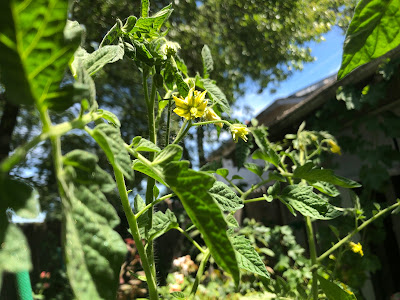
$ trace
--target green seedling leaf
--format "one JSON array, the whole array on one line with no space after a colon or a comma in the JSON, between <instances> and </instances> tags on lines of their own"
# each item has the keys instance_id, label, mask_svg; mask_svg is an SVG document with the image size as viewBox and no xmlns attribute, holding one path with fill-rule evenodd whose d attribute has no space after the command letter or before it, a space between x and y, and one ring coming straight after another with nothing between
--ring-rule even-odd
<instances>
[{"instance_id":1,"label":"green seedling leaf","mask_svg":"<svg viewBox=\"0 0 400 300\"><path fill-rule=\"evenodd\" d=\"M95 112L97 113L101 116L100 117L106 120L114 125L118 127L121 127L121 124L117 116L114 114L106 110L100 109L99 109Z\"/></svg>"},{"instance_id":2,"label":"green seedling leaf","mask_svg":"<svg viewBox=\"0 0 400 300\"><path fill-rule=\"evenodd\" d=\"M342 64L338 72L338 80L343 78L356 68L370 61L383 55L389 51L397 47L400 43L400 27L398 26L400 18L400 0L361 0L356 7L353 18L347 31L343 51Z\"/></svg>"},{"instance_id":3,"label":"green seedling leaf","mask_svg":"<svg viewBox=\"0 0 400 300\"><path fill-rule=\"evenodd\" d=\"M157 155L154 160L152 164L155 165L164 165L172 161L177 161L181 159L183 150L181 146L173 144L171 144L166 147L160 152Z\"/></svg>"},{"instance_id":4,"label":"green seedling leaf","mask_svg":"<svg viewBox=\"0 0 400 300\"><path fill-rule=\"evenodd\" d=\"M215 181L214 177L207 173L190 169L188 160L180 162L171 162L165 168L165 175L166 181L175 194L179 197L188 215L198 230L200 231L207 246L210 250L215 261L219 266L232 275L235 283L239 284L239 270L236 259L234 250L226 232L227 224L223 216L220 208L208 192L212 187Z\"/></svg>"},{"instance_id":5,"label":"green seedling leaf","mask_svg":"<svg viewBox=\"0 0 400 300\"><path fill-rule=\"evenodd\" d=\"M203 69L204 75L208 75L214 70L213 63L214 65L213 60L210 49L209 48L207 45L204 45L201 52L202 56L203 65Z\"/></svg>"},{"instance_id":6,"label":"green seedling leaf","mask_svg":"<svg viewBox=\"0 0 400 300\"><path fill-rule=\"evenodd\" d=\"M341 288L339 285L320 276L318 276L318 280L320 284L320 286L323 291L328 299L329 300L356 300L355 296L351 291L347 291Z\"/></svg>"},{"instance_id":7,"label":"green seedling leaf","mask_svg":"<svg viewBox=\"0 0 400 300\"><path fill-rule=\"evenodd\" d=\"M67 21L68 2L59 0L40 0L21 3L15 0L2 0L0 4L0 61L1 79L7 90L7 99L13 103L31 105L35 103L42 106L46 98L58 98L60 91L60 84L63 78L68 63L80 42L81 29L72 28L64 28Z\"/></svg>"},{"instance_id":8,"label":"green seedling leaf","mask_svg":"<svg viewBox=\"0 0 400 300\"><path fill-rule=\"evenodd\" d=\"M126 178L130 180L133 179L133 173L131 167L131 160L129 155L127 151L124 146L124 142L121 137L119 129L107 124L99 124L94 129L89 131L90 135L93 137L103 150L112 166L116 168L122 172Z\"/></svg>"},{"instance_id":9,"label":"green seedling leaf","mask_svg":"<svg viewBox=\"0 0 400 300\"><path fill-rule=\"evenodd\" d=\"M254 163L244 163L245 168L250 171L254 173L260 177L261 177L264 172L262 167L261 167Z\"/></svg>"},{"instance_id":10,"label":"green seedling leaf","mask_svg":"<svg viewBox=\"0 0 400 300\"><path fill-rule=\"evenodd\" d=\"M209 191L213 199L217 202L220 207L222 211L229 212L234 212L243 207L243 201L225 184L219 181L215 181L215 182L212 187Z\"/></svg>"},{"instance_id":11,"label":"green seedling leaf","mask_svg":"<svg viewBox=\"0 0 400 300\"><path fill-rule=\"evenodd\" d=\"M304 216L312 217L316 219L327 220L335 218L341 215L342 213L334 208L333 206L313 192L313 187L309 186L289 185L282 191L281 195L277 195L279 199L284 201Z\"/></svg>"},{"instance_id":12,"label":"green seedling leaf","mask_svg":"<svg viewBox=\"0 0 400 300\"><path fill-rule=\"evenodd\" d=\"M232 238L232 243L235 250L238 262L239 267L253 273L265 278L271 278L262 260L259 255L254 248L250 240L247 239L243 236L236 236Z\"/></svg>"},{"instance_id":13,"label":"green seedling leaf","mask_svg":"<svg viewBox=\"0 0 400 300\"><path fill-rule=\"evenodd\" d=\"M229 174L229 170L225 168L220 168L216 170L216 174L217 174L223 177L224 178L226 178Z\"/></svg>"},{"instance_id":14,"label":"green seedling leaf","mask_svg":"<svg viewBox=\"0 0 400 300\"><path fill-rule=\"evenodd\" d=\"M321 181L346 188L356 188L361 186L360 184L352 180L342 177L334 175L333 171L329 169L321 169L316 166L311 162L309 162L304 165L296 168L293 174L293 177L298 178L304 179L313 184L318 181ZM321 185L316 184L320 187Z\"/></svg>"},{"instance_id":15,"label":"green seedling leaf","mask_svg":"<svg viewBox=\"0 0 400 300\"><path fill-rule=\"evenodd\" d=\"M219 105L222 111L230 115L231 111L229 103L225 95L219 87L215 84L214 84L212 80L208 79L200 79L200 81L207 93L211 100Z\"/></svg>"},{"instance_id":16,"label":"green seedling leaf","mask_svg":"<svg viewBox=\"0 0 400 300\"><path fill-rule=\"evenodd\" d=\"M153 143L150 141L139 136L137 137L135 137L132 142L133 146L134 149L139 152L155 152L157 153L161 151L161 149Z\"/></svg>"}]
</instances>

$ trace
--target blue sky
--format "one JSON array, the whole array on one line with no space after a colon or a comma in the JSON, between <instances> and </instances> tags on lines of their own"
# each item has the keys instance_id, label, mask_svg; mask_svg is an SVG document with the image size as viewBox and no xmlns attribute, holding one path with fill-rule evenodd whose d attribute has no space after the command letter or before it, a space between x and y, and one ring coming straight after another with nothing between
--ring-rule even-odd
<instances>
[{"instance_id":1,"label":"blue sky","mask_svg":"<svg viewBox=\"0 0 400 300\"><path fill-rule=\"evenodd\" d=\"M337 27L333 27L331 31L324 35L325 40L319 43L313 42L307 43L312 50L312 55L317 59L313 62L304 64L304 67L302 71L295 71L294 74L285 81L281 82L279 87L276 89L276 93L272 94L266 89L262 94L257 94L257 88L249 82L247 91L245 95L237 100L237 104L241 107L248 105L253 109L252 117L254 117L265 108L273 103L276 99L288 96L293 93L337 72L340 66L342 54L342 49L344 40L344 36L341 29ZM240 112L233 116L242 121L248 120L248 114L245 118Z\"/></svg>"}]
</instances>

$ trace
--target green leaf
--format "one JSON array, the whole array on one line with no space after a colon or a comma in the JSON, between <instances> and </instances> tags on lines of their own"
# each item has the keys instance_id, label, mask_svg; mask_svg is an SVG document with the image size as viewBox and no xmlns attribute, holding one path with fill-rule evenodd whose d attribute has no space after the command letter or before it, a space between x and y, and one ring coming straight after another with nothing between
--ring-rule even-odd
<instances>
[{"instance_id":1,"label":"green leaf","mask_svg":"<svg viewBox=\"0 0 400 300\"><path fill-rule=\"evenodd\" d=\"M123 32L128 33L133 29L136 23L137 19L135 16L129 16L126 21L124 25L121 29Z\"/></svg>"},{"instance_id":2,"label":"green leaf","mask_svg":"<svg viewBox=\"0 0 400 300\"><path fill-rule=\"evenodd\" d=\"M94 129L89 131L90 135L93 137L103 150L112 166L116 168L122 172L126 178L130 180L133 179L133 175L131 167L131 160L129 155L127 151L124 146L125 144L120 135L120 131L113 126L106 124L99 124Z\"/></svg>"},{"instance_id":3,"label":"green leaf","mask_svg":"<svg viewBox=\"0 0 400 300\"><path fill-rule=\"evenodd\" d=\"M136 171L140 172L152 178L166 186L168 186L163 177L163 169L159 166L152 166L152 168L149 167L138 160L134 160L132 166L132 168Z\"/></svg>"},{"instance_id":4,"label":"green leaf","mask_svg":"<svg viewBox=\"0 0 400 300\"><path fill-rule=\"evenodd\" d=\"M0 284L1 282L1 276L4 271L6 272L15 273L23 271L29 271L32 269L31 256L28 243L21 229L19 229L15 224L9 224L5 232L5 238L1 245L0 252Z\"/></svg>"},{"instance_id":5,"label":"green leaf","mask_svg":"<svg viewBox=\"0 0 400 300\"><path fill-rule=\"evenodd\" d=\"M317 182L311 184L314 188L327 195L332 197L336 197L340 195L340 193L338 189L332 184L325 182L321 181L317 181Z\"/></svg>"},{"instance_id":6,"label":"green leaf","mask_svg":"<svg viewBox=\"0 0 400 300\"><path fill-rule=\"evenodd\" d=\"M356 300L356 298L354 294L350 291L348 292L343 289L340 287L335 283L328 280L320 276L318 276L318 280L320 284L321 289L322 289L328 299L329 300Z\"/></svg>"},{"instance_id":7,"label":"green leaf","mask_svg":"<svg viewBox=\"0 0 400 300\"><path fill-rule=\"evenodd\" d=\"M342 79L354 69L370 61L383 55L389 51L397 47L400 43L400 28L399 24L400 16L400 0L361 0L356 7L353 18L347 31L343 52L342 64L338 72L338 80Z\"/></svg>"},{"instance_id":8,"label":"green leaf","mask_svg":"<svg viewBox=\"0 0 400 300\"><path fill-rule=\"evenodd\" d=\"M123 25L120 19L117 18L117 22L116 23L107 33L104 37L99 46L100 49L106 45L114 44L112 43L117 39L121 32L121 27L122 29Z\"/></svg>"},{"instance_id":9,"label":"green leaf","mask_svg":"<svg viewBox=\"0 0 400 300\"><path fill-rule=\"evenodd\" d=\"M208 192L212 187L215 180L212 175L204 172L196 171L188 168L189 162L183 161L181 162L172 162L165 167L165 178L170 187L180 199L188 215L196 227L201 233L205 242L217 264L226 271L231 274L236 284L239 284L239 270L236 259L234 250L226 232L227 224L219 207Z\"/></svg>"},{"instance_id":10,"label":"green leaf","mask_svg":"<svg viewBox=\"0 0 400 300\"><path fill-rule=\"evenodd\" d=\"M308 181L313 184L317 181L321 181L346 188L356 188L361 186L360 184L352 180L342 177L334 175L333 171L329 169L321 169L316 166L311 162L309 162L304 165L298 167L294 170L293 177L298 178L304 179Z\"/></svg>"},{"instance_id":11,"label":"green leaf","mask_svg":"<svg viewBox=\"0 0 400 300\"><path fill-rule=\"evenodd\" d=\"M230 227L238 228L239 226L238 222L235 217L231 214L228 214L225 219L227 223Z\"/></svg>"},{"instance_id":12,"label":"green leaf","mask_svg":"<svg viewBox=\"0 0 400 300\"><path fill-rule=\"evenodd\" d=\"M238 262L239 267L253 273L266 278L271 278L262 260L259 255L254 248L250 240L247 239L243 236L236 236L232 238L232 243L235 250Z\"/></svg>"},{"instance_id":13,"label":"green leaf","mask_svg":"<svg viewBox=\"0 0 400 300\"><path fill-rule=\"evenodd\" d=\"M137 136L132 140L132 144L134 149L139 152L160 152L161 150L160 148L150 141L139 136Z\"/></svg>"},{"instance_id":14,"label":"green leaf","mask_svg":"<svg viewBox=\"0 0 400 300\"><path fill-rule=\"evenodd\" d=\"M268 187L267 193L272 196L277 196L280 192L280 182L278 181L276 181L272 186Z\"/></svg>"},{"instance_id":15,"label":"green leaf","mask_svg":"<svg viewBox=\"0 0 400 300\"><path fill-rule=\"evenodd\" d=\"M267 135L268 135L265 127L257 127L259 128L255 128L251 129L251 131L256 143L260 150L255 155L254 153L253 158L257 159L261 158L268 162L272 163L274 166L278 167L280 163L280 159L278 155L272 147L267 139Z\"/></svg>"},{"instance_id":16,"label":"green leaf","mask_svg":"<svg viewBox=\"0 0 400 300\"><path fill-rule=\"evenodd\" d=\"M207 45L204 45L201 52L202 56L204 75L209 74L213 71L214 67L213 66L213 61L210 49L209 48Z\"/></svg>"},{"instance_id":17,"label":"green leaf","mask_svg":"<svg viewBox=\"0 0 400 300\"><path fill-rule=\"evenodd\" d=\"M62 86L58 92L48 96L43 102L43 105L56 112L63 112L74 104L82 101L82 99L90 99L91 95L90 86L86 84L79 82L75 82L71 85Z\"/></svg>"},{"instance_id":18,"label":"green leaf","mask_svg":"<svg viewBox=\"0 0 400 300\"><path fill-rule=\"evenodd\" d=\"M171 144L166 147L160 152L157 155L152 163L152 165L164 165L172 161L177 161L181 159L183 151L182 147L178 145L172 144Z\"/></svg>"},{"instance_id":19,"label":"green leaf","mask_svg":"<svg viewBox=\"0 0 400 300\"><path fill-rule=\"evenodd\" d=\"M184 80L182 76L179 72L176 72L174 75L174 76L179 94L184 98L187 97L187 96L189 92L189 87L188 85Z\"/></svg>"},{"instance_id":20,"label":"green leaf","mask_svg":"<svg viewBox=\"0 0 400 300\"><path fill-rule=\"evenodd\" d=\"M219 181L215 181L215 182L212 187L209 191L214 200L217 202L220 207L222 211L229 212L234 212L238 210L239 209L243 208L243 201L225 184Z\"/></svg>"},{"instance_id":21,"label":"green leaf","mask_svg":"<svg viewBox=\"0 0 400 300\"><path fill-rule=\"evenodd\" d=\"M154 31L159 31L164 23L169 17L173 10L172 8L172 4L169 4L169 5L165 7L155 14L150 17L139 18L136 23L134 28L132 29L130 33L132 34L136 32L144 33L148 33Z\"/></svg>"},{"instance_id":22,"label":"green leaf","mask_svg":"<svg viewBox=\"0 0 400 300\"><path fill-rule=\"evenodd\" d=\"M244 178L238 175L233 175L231 180L237 180L235 179L239 180L243 180Z\"/></svg>"},{"instance_id":23,"label":"green leaf","mask_svg":"<svg viewBox=\"0 0 400 300\"><path fill-rule=\"evenodd\" d=\"M229 170L225 168L220 168L216 170L216 174L217 174L223 177L224 178L226 178L229 174Z\"/></svg>"},{"instance_id":24,"label":"green leaf","mask_svg":"<svg viewBox=\"0 0 400 300\"><path fill-rule=\"evenodd\" d=\"M201 79L200 81L204 87L205 90L207 90L207 93L212 101L216 103L220 106L221 110L229 115L231 112L230 106L228 101L225 95L219 87L213 83L213 81L209 79Z\"/></svg>"},{"instance_id":25,"label":"green leaf","mask_svg":"<svg viewBox=\"0 0 400 300\"><path fill-rule=\"evenodd\" d=\"M174 292L169 294L174 298L181 300L185 300L186 298L185 294L181 292Z\"/></svg>"},{"instance_id":26,"label":"green leaf","mask_svg":"<svg viewBox=\"0 0 400 300\"><path fill-rule=\"evenodd\" d=\"M262 167L254 163L244 163L245 168L250 171L254 173L260 177L261 177L264 172Z\"/></svg>"},{"instance_id":27,"label":"green leaf","mask_svg":"<svg viewBox=\"0 0 400 300\"><path fill-rule=\"evenodd\" d=\"M235 150L235 162L237 166L238 170L244 166L244 164L248 158L249 154L251 153L252 143L249 143L245 142L241 139L236 143Z\"/></svg>"},{"instance_id":28,"label":"green leaf","mask_svg":"<svg viewBox=\"0 0 400 300\"><path fill-rule=\"evenodd\" d=\"M173 213L168 208L164 214L160 211L156 212L153 216L153 226L150 230L148 236L148 240L150 241L155 239L164 234L171 229L180 227L179 226L176 217Z\"/></svg>"},{"instance_id":29,"label":"green leaf","mask_svg":"<svg viewBox=\"0 0 400 300\"><path fill-rule=\"evenodd\" d=\"M106 64L113 63L123 58L124 54L124 49L122 45L109 45L100 48L97 50L87 55L83 60L83 67L86 69L90 76L92 76L97 72L103 68Z\"/></svg>"},{"instance_id":30,"label":"green leaf","mask_svg":"<svg viewBox=\"0 0 400 300\"><path fill-rule=\"evenodd\" d=\"M0 4L0 66L2 82L6 86L8 100L16 104L33 104L37 102L40 106L47 97L54 98L57 94L67 66L69 61L79 44L81 31L73 30L64 32L67 16L68 2L59 0L41 0L26 2L3 0Z\"/></svg>"},{"instance_id":31,"label":"green leaf","mask_svg":"<svg viewBox=\"0 0 400 300\"><path fill-rule=\"evenodd\" d=\"M104 174L96 175L101 169L97 165L93 166L97 159L94 155L81 150L75 150L66 155L64 160L66 179L68 187L66 194L69 198L70 206L65 211L66 233L65 253L67 265L67 273L74 292L78 299L111 299L115 297L118 285L120 267L125 257L126 251L125 245L119 234L111 228L118 225L120 221L117 213L113 207L107 200L102 191L103 182L101 182L101 178L105 179ZM107 178L105 184L109 185Z\"/></svg>"},{"instance_id":32,"label":"green leaf","mask_svg":"<svg viewBox=\"0 0 400 300\"><path fill-rule=\"evenodd\" d=\"M335 218L341 215L341 212L335 209L333 206L313 192L313 187L309 186L289 185L282 191L281 195L278 195L278 198L289 204L292 207L299 212L304 216L312 217L316 219L327 220Z\"/></svg>"},{"instance_id":33,"label":"green leaf","mask_svg":"<svg viewBox=\"0 0 400 300\"><path fill-rule=\"evenodd\" d=\"M95 112L97 113L101 116L100 117L106 120L114 125L118 127L121 127L121 124L117 116L114 114L106 110L100 109L99 109Z\"/></svg>"}]
</instances>

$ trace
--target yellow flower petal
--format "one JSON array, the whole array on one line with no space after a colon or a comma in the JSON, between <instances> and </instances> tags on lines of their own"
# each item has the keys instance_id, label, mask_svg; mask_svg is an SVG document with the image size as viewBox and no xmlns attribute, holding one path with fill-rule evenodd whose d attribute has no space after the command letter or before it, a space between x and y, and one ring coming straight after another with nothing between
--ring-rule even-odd
<instances>
[{"instance_id":1,"label":"yellow flower petal","mask_svg":"<svg viewBox=\"0 0 400 300\"><path fill-rule=\"evenodd\" d=\"M195 91L193 86L189 91L187 98L186 96L188 106L193 107L195 106L195 102L194 93Z\"/></svg>"},{"instance_id":2,"label":"yellow flower petal","mask_svg":"<svg viewBox=\"0 0 400 300\"><path fill-rule=\"evenodd\" d=\"M179 98L173 95L173 98L175 101L176 106L181 108L184 109L188 109L187 101L185 99L181 98Z\"/></svg>"},{"instance_id":3,"label":"yellow flower petal","mask_svg":"<svg viewBox=\"0 0 400 300\"><path fill-rule=\"evenodd\" d=\"M188 120L192 119L191 118L191 116L190 111L183 109L177 107L177 108L174 109L174 112L181 117L183 117L187 119Z\"/></svg>"}]
</instances>

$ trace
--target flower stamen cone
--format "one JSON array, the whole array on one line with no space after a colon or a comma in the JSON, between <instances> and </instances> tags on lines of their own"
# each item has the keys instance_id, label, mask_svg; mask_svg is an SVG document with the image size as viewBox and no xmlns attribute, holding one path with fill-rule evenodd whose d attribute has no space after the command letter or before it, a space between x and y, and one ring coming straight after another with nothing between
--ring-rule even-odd
<instances>
[{"instance_id":1,"label":"flower stamen cone","mask_svg":"<svg viewBox=\"0 0 400 300\"><path fill-rule=\"evenodd\" d=\"M200 91L195 91L194 87L189 90L188 96L186 98L173 96L174 101L175 99L176 108L173 110L176 114L189 120L202 117L204 115L207 105L208 100L204 98L207 92L208 91L198 92Z\"/></svg>"},{"instance_id":2,"label":"flower stamen cone","mask_svg":"<svg viewBox=\"0 0 400 300\"><path fill-rule=\"evenodd\" d=\"M238 142L238 138L240 138L244 141L247 142L247 139L248 140L246 135L250 132L249 131L246 125L236 123L238 124L233 124L230 126L230 130L232 134L233 139L236 143Z\"/></svg>"},{"instance_id":3,"label":"flower stamen cone","mask_svg":"<svg viewBox=\"0 0 400 300\"><path fill-rule=\"evenodd\" d=\"M363 255L362 245L359 243L349 242L349 245L351 249L354 253L359 253L362 257L364 254Z\"/></svg>"},{"instance_id":4,"label":"flower stamen cone","mask_svg":"<svg viewBox=\"0 0 400 300\"><path fill-rule=\"evenodd\" d=\"M331 152L336 154L341 155L341 150L340 146L336 144L336 142L331 139L327 141L330 147L331 147L330 150Z\"/></svg>"}]
</instances>

